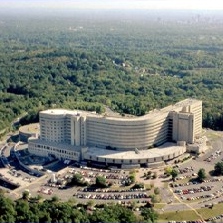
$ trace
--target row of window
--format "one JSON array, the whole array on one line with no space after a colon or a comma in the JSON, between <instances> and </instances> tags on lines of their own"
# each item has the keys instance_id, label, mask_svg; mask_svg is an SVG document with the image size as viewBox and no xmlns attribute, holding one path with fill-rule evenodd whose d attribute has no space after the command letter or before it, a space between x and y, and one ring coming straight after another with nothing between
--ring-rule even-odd
<instances>
[{"instance_id":1,"label":"row of window","mask_svg":"<svg viewBox=\"0 0 223 223\"><path fill-rule=\"evenodd\" d=\"M77 156L78 154L77 153L72 151L68 151L64 149L61 149L48 146L43 145L39 145L35 144L34 147L36 148L40 148L48 150L53 151L60 153L68 154L69 155L73 155Z\"/></svg>"},{"instance_id":2,"label":"row of window","mask_svg":"<svg viewBox=\"0 0 223 223\"><path fill-rule=\"evenodd\" d=\"M172 159L171 158L175 157L175 154L173 154L173 156L168 155L168 159ZM159 159L155 158L154 157L153 162L155 162ZM164 161L164 157L163 156L161 157L162 161ZM132 163L133 161L134 160L129 160L129 163ZM89 156L89 159L92 160L92 156ZM99 161L99 157L96 157L96 160ZM141 161L139 158L138 163L141 163L142 160ZM104 162L107 162L107 160L105 157ZM124 163L124 161L122 158L121 163ZM147 164L149 161L149 159L146 159ZM115 163L115 159L111 160L114 162L112 163ZM151 162L151 159L150 160Z\"/></svg>"},{"instance_id":3,"label":"row of window","mask_svg":"<svg viewBox=\"0 0 223 223\"><path fill-rule=\"evenodd\" d=\"M31 148L31 150L33 153L38 152L35 154L39 154L43 155L43 150L39 148ZM77 155L76 154L72 155L74 154L68 154L64 155L64 153L61 157L69 159L71 159L71 160L75 158L73 157Z\"/></svg>"}]
</instances>

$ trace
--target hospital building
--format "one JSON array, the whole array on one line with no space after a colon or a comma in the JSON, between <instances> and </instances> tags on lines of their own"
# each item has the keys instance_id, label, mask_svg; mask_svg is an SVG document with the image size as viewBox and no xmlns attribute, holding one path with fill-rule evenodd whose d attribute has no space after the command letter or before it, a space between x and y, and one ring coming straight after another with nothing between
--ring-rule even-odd
<instances>
[{"instance_id":1,"label":"hospital building","mask_svg":"<svg viewBox=\"0 0 223 223\"><path fill-rule=\"evenodd\" d=\"M30 138L28 148L30 153L42 156L53 156L59 159L68 159L78 161L98 162L108 165L118 165L122 166L129 165L138 165L147 164L169 160L182 155L186 150L186 144L193 144L196 138L200 137L202 130L202 101L194 99L186 99L173 105L160 109L155 109L140 117L115 115L107 113L103 114L97 114L93 112L68 110L62 109L52 109L41 111L39 115L40 135L36 138ZM173 146L164 146L168 144Z\"/></svg>"}]
</instances>

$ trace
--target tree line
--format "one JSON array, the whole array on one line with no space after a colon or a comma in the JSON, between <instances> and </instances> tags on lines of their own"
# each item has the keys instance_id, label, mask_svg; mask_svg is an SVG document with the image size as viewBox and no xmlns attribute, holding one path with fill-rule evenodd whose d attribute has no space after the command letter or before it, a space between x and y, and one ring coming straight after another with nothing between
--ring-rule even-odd
<instances>
[{"instance_id":1,"label":"tree line","mask_svg":"<svg viewBox=\"0 0 223 223\"><path fill-rule=\"evenodd\" d=\"M50 199L45 200L41 198L41 196L34 197L30 197L28 191L25 191L20 199L13 201L5 196L4 195L3 191L1 191L0 196L0 222L7 222L11 223L16 222L63 222L67 223L69 222L82 223L90 222L94 223L103 222L156 222L158 217L157 213L150 207L146 206L142 207L139 214L132 211L134 206L125 207L119 204L104 204L94 205L94 202L90 201L86 204L79 204L72 198L66 202L62 202L55 196Z\"/></svg>"},{"instance_id":2,"label":"tree line","mask_svg":"<svg viewBox=\"0 0 223 223\"><path fill-rule=\"evenodd\" d=\"M17 117L27 112L29 116L43 109L61 107L72 109L95 110L99 113L104 112L104 105L108 106L113 110L122 114L126 113L140 116L153 109L163 107L189 97L196 98L203 101L203 126L221 131L223 127L222 87L223 83L223 56L220 24L179 24L175 22L162 23L158 21L149 19L144 20L129 20L129 24L122 20L108 18L104 20L99 16L90 21L79 14L62 18L48 16L46 20L40 17L27 18L23 16L19 18L8 15L1 16L0 55L0 130L5 129Z\"/></svg>"}]
</instances>

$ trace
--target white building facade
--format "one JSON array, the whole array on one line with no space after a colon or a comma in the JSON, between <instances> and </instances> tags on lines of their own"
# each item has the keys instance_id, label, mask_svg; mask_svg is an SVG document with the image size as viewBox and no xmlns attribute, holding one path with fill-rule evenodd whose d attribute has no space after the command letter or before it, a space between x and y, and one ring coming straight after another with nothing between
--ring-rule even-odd
<instances>
[{"instance_id":1,"label":"white building facade","mask_svg":"<svg viewBox=\"0 0 223 223\"><path fill-rule=\"evenodd\" d=\"M187 143L193 143L196 137L200 136L202 129L202 101L191 99L186 99L182 101L159 110L155 110L150 112L144 116L138 117L113 117L106 115L101 115L90 112L80 111L72 111L61 109L52 109L40 112L40 139L29 139L29 151L37 155L41 155L41 150L43 155L49 154L44 147L38 147L38 145L44 146L45 143L49 148L51 144L58 147L62 147L61 151L66 151L67 156L72 150L79 154L74 157L70 156L72 160L84 159L84 155L81 155L81 148L96 148L106 150L128 151L143 150L159 146L168 141L173 142L184 141ZM65 152L61 152L61 156L57 153L56 157L61 158L65 156ZM50 151L53 155L53 150Z\"/></svg>"}]
</instances>

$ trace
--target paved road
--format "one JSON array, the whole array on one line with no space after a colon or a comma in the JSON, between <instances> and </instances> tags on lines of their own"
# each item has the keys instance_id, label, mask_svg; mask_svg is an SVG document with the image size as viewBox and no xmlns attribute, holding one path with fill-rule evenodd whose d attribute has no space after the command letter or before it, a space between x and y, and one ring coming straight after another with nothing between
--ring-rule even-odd
<instances>
[{"instance_id":1,"label":"paved road","mask_svg":"<svg viewBox=\"0 0 223 223\"><path fill-rule=\"evenodd\" d=\"M200 208L211 201L204 202L200 202L203 200L196 200L195 202L189 203L180 199L180 197L173 193L171 188L165 188L160 186L160 194L162 198L162 202L167 204L163 208L164 212L165 211L193 210L197 214L198 218L202 219L202 217L197 213L195 209ZM211 160L211 163L203 160L211 156L214 151L219 150L223 150L223 137L218 139L211 142L213 147L213 149L207 151L204 155L200 157L195 160L190 160L179 165L181 169L188 167L193 167L193 172L197 173L200 168L205 168L207 173L213 169L215 163L223 159L223 153L215 159ZM33 182L28 186L23 187L16 190L11 194L14 196L19 196L26 188L30 190L33 197L40 193L36 192L52 177L51 174L42 177L37 180ZM85 203L89 201L88 199L78 199L75 197L73 197L73 194L77 193L78 188L74 187L69 189L64 190L60 190L56 188L53 188L53 194L51 195L39 194L46 198L50 198L52 196L56 195L62 200L67 200L73 198L79 202L83 202ZM222 189L222 182L218 183L214 183L214 188L210 193ZM116 200L97 200L96 203L113 202L121 202ZM223 197L218 198L214 197L214 198L211 202L215 203L223 199ZM157 179L155 180L149 180L149 183L154 183L156 188L156 184L159 180L161 181L162 179ZM182 186L182 190L184 188L199 187L199 185L191 185L187 186ZM186 196L194 196L201 195L202 193L197 194L185 195ZM213 182L208 182L204 185L213 185ZM183 176L189 174L193 174L191 173L180 174ZM209 192L203 192L203 194L208 194ZM162 174L162 170L160 173L159 174ZM169 201L172 200L172 203ZM135 199L136 201L139 199Z\"/></svg>"}]
</instances>

